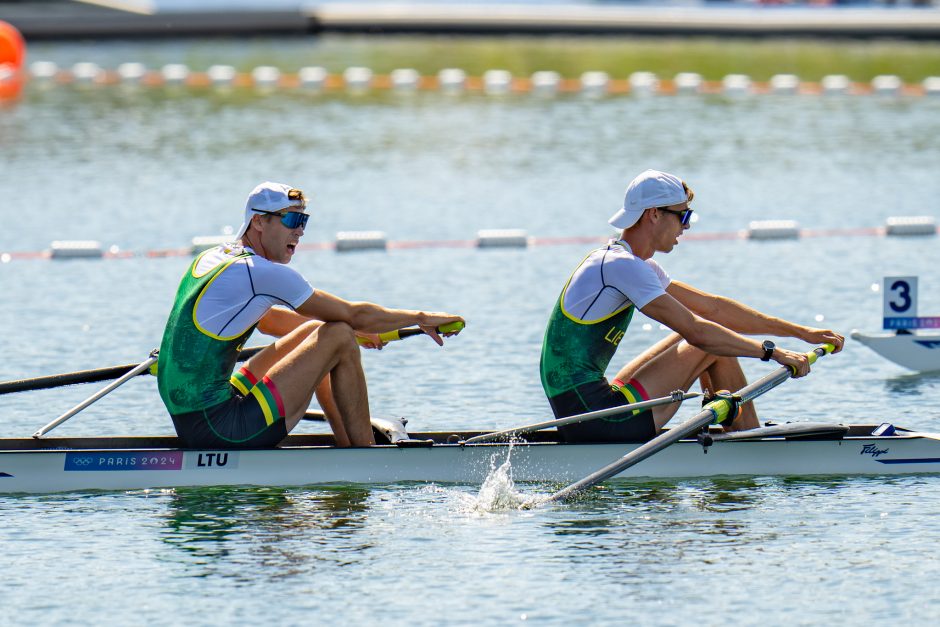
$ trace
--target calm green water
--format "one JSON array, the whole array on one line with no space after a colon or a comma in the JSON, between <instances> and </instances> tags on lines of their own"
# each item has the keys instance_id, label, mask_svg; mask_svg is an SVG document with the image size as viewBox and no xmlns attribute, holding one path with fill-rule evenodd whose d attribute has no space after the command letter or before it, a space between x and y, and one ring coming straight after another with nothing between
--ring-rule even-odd
<instances>
[{"instance_id":1,"label":"calm green water","mask_svg":"<svg viewBox=\"0 0 940 627\"><path fill-rule=\"evenodd\" d=\"M940 618L937 589L940 483L936 477L794 479L757 477L609 485L581 502L526 512L494 507L476 485L207 490L0 497L2 603L11 623L88 623L94 621L213 624L261 621L290 625L330 619L401 624L572 624L851 624L880 620L927 625ZM628 178L650 166L678 172L695 188L699 232L732 232L757 219L796 219L806 228L879 226L890 215L937 215L940 195L940 102L926 99L835 98L612 98L603 100L374 95L367 97L63 88L30 90L19 105L0 109L0 195L5 207L0 252L43 250L55 239L94 239L132 251L173 248L239 223L243 197L261 179L285 180L312 192L314 203L307 241L330 241L339 229L380 229L392 240L472 239L478 229L511 227L539 236L604 235ZM364 355L375 414L408 417L413 429L498 428L545 418L548 409L537 380L538 351L545 318L569 272L588 249L568 244L491 252L453 247L347 254L306 250L293 262L316 286L350 298L463 313L470 326L442 350L419 338ZM17 259L0 264L0 380L139 361L156 345L185 259L136 257L121 260L57 262ZM886 274L920 275L921 315L940 313L940 253L935 238L830 237L781 242L687 241L660 261L673 276L787 318L849 330L879 328L882 296L871 289ZM881 421L934 431L940 423L940 377L912 376L851 341L842 355L822 360L809 378L788 383L761 399L762 418ZM58 429L62 435L170 433L151 379L133 381ZM1 435L26 436L92 392L88 387L0 396ZM180 60L190 43L47 48L62 65L91 58L112 67L145 53L151 65ZM618 353L623 360L663 335L639 316ZM297 43L269 44L276 60L307 50ZM520 485L514 490L527 496L548 492L551 486ZM767 366L748 362L749 375L760 376ZM224 48L212 62L235 62Z\"/></svg>"}]
</instances>

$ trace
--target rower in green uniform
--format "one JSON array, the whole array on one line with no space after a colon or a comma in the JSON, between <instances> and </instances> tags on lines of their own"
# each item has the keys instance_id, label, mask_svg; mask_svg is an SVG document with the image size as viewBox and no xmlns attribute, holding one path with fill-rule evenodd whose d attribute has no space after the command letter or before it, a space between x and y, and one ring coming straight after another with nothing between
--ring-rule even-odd
<instances>
[{"instance_id":1,"label":"rower in green uniform","mask_svg":"<svg viewBox=\"0 0 940 627\"><path fill-rule=\"evenodd\" d=\"M285 184L266 182L256 187L247 198L243 223L233 243L215 247L197 257L182 278L160 347L158 367L158 387L178 434L189 447L216 448L275 447L300 421L315 393L331 425L338 446L366 446L373 443L366 384L360 360L357 336L376 349L383 343L377 334L417 324L440 345L444 342L435 328L464 321L459 315L392 309L366 302L350 302L312 287L299 273L288 267L308 220L304 193ZM233 374L238 351L257 326L261 332L280 337Z\"/></svg>"},{"instance_id":2,"label":"rower in green uniform","mask_svg":"<svg viewBox=\"0 0 940 627\"><path fill-rule=\"evenodd\" d=\"M747 384L737 357L752 357L793 367L797 377L810 372L806 356L743 335L767 335L796 338L812 344L831 343L840 351L844 342L843 336L830 330L817 329L769 316L731 299L711 294L672 279L651 256L670 252L691 223L693 192L677 176L649 169L628 184L623 206L608 222L621 231L620 237L589 253L567 281L553 309L544 336L540 366L542 384L556 419L668 395L679 388L686 391L698 379L704 390L738 389ZM567 441L644 441L653 438L678 409L677 403L642 411L562 426L559 430ZM611 383L604 375L637 310L675 331L621 368ZM753 405L746 403L728 430L748 429L760 426Z\"/></svg>"}]
</instances>

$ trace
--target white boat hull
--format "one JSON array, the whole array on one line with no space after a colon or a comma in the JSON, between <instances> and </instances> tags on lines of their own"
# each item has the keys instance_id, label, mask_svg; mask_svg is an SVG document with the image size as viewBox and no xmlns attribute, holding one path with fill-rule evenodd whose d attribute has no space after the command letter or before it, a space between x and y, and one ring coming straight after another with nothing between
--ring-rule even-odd
<instances>
[{"instance_id":1,"label":"white boat hull","mask_svg":"<svg viewBox=\"0 0 940 627\"><path fill-rule=\"evenodd\" d=\"M233 485L284 486L349 483L368 484L419 482L476 484L482 482L492 469L510 458L513 480L525 482L572 483L636 448L636 444L566 444L548 440L524 444L446 444L447 434L417 434L413 437L434 437L436 444L426 447L375 446L370 448L344 449L309 443L329 436L291 436L284 447L272 450L190 450L152 445L161 442L176 442L175 438L121 438L25 440L0 440L0 493L30 493ZM722 475L884 475L940 472L940 436L898 430L898 435L880 437L853 433L871 433L875 426L853 427L848 436L837 439L785 438L716 442L706 449L695 440L684 440L618 475L617 479L702 477ZM128 443L146 440L151 446L128 447Z\"/></svg>"},{"instance_id":2,"label":"white boat hull","mask_svg":"<svg viewBox=\"0 0 940 627\"><path fill-rule=\"evenodd\" d=\"M887 359L906 368L921 372L927 372L940 370L940 334L915 332L904 334L896 334L892 332L876 333L865 333L858 331L852 331L851 337L867 346L872 350Z\"/></svg>"}]
</instances>

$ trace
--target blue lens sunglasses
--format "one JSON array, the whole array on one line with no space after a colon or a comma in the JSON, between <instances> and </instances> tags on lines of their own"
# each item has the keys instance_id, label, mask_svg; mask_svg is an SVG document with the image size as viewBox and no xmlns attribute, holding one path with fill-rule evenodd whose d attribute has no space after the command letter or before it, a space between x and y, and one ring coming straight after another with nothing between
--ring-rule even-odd
<instances>
[{"instance_id":1,"label":"blue lens sunglasses","mask_svg":"<svg viewBox=\"0 0 940 627\"><path fill-rule=\"evenodd\" d=\"M309 218L309 214L284 210L273 212L255 210L256 212L268 215L281 217L280 218L281 223L288 229L305 228Z\"/></svg>"},{"instance_id":2,"label":"blue lens sunglasses","mask_svg":"<svg viewBox=\"0 0 940 627\"><path fill-rule=\"evenodd\" d=\"M658 207L659 210L679 216L680 220L682 226L685 227L689 226L693 212L694 211L690 208L681 211L673 210L663 207Z\"/></svg>"}]
</instances>

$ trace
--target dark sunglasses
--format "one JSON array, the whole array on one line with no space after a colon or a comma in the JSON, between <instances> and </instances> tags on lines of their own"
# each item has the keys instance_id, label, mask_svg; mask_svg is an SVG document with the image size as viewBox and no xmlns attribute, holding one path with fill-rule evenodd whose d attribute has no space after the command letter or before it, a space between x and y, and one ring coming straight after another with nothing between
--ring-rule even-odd
<instances>
[{"instance_id":1,"label":"dark sunglasses","mask_svg":"<svg viewBox=\"0 0 940 627\"><path fill-rule=\"evenodd\" d=\"M309 214L284 210L273 212L262 211L254 210L265 215L277 216L280 217L280 221L287 229L305 228L309 218Z\"/></svg>"},{"instance_id":2,"label":"dark sunglasses","mask_svg":"<svg viewBox=\"0 0 940 627\"><path fill-rule=\"evenodd\" d=\"M673 214L679 216L681 224L684 228L690 224L693 210L689 208L680 211L674 210L669 209L664 207L657 208L661 211Z\"/></svg>"}]
</instances>

